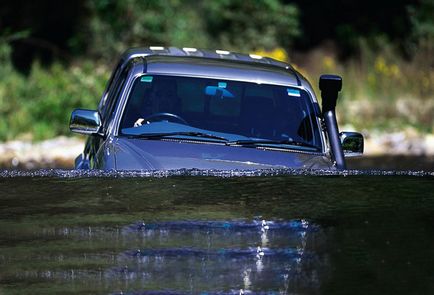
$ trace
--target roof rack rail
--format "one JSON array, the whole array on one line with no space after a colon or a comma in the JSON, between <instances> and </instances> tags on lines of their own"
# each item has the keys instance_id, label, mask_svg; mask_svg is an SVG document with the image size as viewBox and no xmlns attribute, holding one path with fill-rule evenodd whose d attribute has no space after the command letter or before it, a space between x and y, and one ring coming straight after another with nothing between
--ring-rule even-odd
<instances>
[{"instance_id":1,"label":"roof rack rail","mask_svg":"<svg viewBox=\"0 0 434 295\"><path fill-rule=\"evenodd\" d=\"M267 64L284 68L289 69L293 69L291 65L287 63L276 60L268 57L264 57L256 54L245 54L233 52L225 50L208 50L189 47L180 48L176 47L152 46L146 47L133 48L126 50L122 56L122 60L129 60L136 57L143 57L153 55L182 56L195 56L207 58L220 59L227 59Z\"/></svg>"}]
</instances>

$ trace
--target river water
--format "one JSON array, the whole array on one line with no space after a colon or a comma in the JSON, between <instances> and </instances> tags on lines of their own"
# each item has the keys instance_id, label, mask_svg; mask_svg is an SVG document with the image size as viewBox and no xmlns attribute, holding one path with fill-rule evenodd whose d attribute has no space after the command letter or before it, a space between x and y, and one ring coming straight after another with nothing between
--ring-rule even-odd
<instances>
[{"instance_id":1,"label":"river water","mask_svg":"<svg viewBox=\"0 0 434 295\"><path fill-rule=\"evenodd\" d=\"M66 170L40 170L36 171L0 171L0 294L434 294L434 173L414 172L353 171L336 173L329 171L278 171L236 172L195 171L124 173L81 172Z\"/></svg>"}]
</instances>

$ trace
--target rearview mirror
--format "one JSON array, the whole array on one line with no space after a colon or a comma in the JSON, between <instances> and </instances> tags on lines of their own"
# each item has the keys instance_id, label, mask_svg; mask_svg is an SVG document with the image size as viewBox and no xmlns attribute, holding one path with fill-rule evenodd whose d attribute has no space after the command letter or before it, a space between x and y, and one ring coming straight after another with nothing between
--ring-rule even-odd
<instances>
[{"instance_id":1,"label":"rearview mirror","mask_svg":"<svg viewBox=\"0 0 434 295\"><path fill-rule=\"evenodd\" d=\"M84 134L96 134L100 131L101 125L101 120L100 116L98 112L94 110L77 109L72 112L70 122L70 130L77 133Z\"/></svg>"},{"instance_id":2,"label":"rearview mirror","mask_svg":"<svg viewBox=\"0 0 434 295\"><path fill-rule=\"evenodd\" d=\"M363 135L357 132L341 132L339 135L341 141L342 147L344 154L345 157L353 157L360 156L363 154L364 148L364 140Z\"/></svg>"}]
</instances>

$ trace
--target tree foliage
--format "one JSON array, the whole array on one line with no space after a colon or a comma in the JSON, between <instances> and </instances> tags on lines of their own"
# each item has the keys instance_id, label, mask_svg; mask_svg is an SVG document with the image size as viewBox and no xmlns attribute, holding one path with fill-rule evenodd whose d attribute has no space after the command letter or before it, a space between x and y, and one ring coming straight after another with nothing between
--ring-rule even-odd
<instances>
[{"instance_id":1,"label":"tree foliage","mask_svg":"<svg viewBox=\"0 0 434 295\"><path fill-rule=\"evenodd\" d=\"M242 50L251 50L261 48L273 48L277 46L289 46L291 42L299 33L298 10L294 4L285 4L278 0L268 0L246 1L241 0L207 1L199 2L191 0L170 0L166 1L150 0L146 1L136 0L117 1L113 0L88 0L87 7L90 12L87 29L78 36L75 43L85 45L87 52L94 56L108 57L120 52L128 47L148 45L166 45L209 48L226 48Z\"/></svg>"},{"instance_id":2,"label":"tree foliage","mask_svg":"<svg viewBox=\"0 0 434 295\"><path fill-rule=\"evenodd\" d=\"M261 50L269 50L279 47L289 51L303 51L311 49L329 41L334 42L341 55L350 57L358 53L360 39L371 40L372 45L381 47L376 40L383 40L397 45L409 57L416 49L421 40L429 40L434 33L433 0L385 0L345 1L339 0L317 1L295 0L219 0L207 1L185 0L63 0L61 4L55 0L34 1L28 0L0 0L0 37L8 30L14 32L28 31L28 37L12 41L14 65L27 72L31 63L35 58L47 64L57 60L70 61L83 57L88 58L102 57L110 61L114 56L128 47L152 45L167 45L210 48L231 49L240 51Z\"/></svg>"},{"instance_id":3,"label":"tree foliage","mask_svg":"<svg viewBox=\"0 0 434 295\"><path fill-rule=\"evenodd\" d=\"M205 8L205 17L207 20L207 33L214 44L219 44L224 47L231 48L236 48L242 50L249 50L262 48L269 49L280 47L289 48L292 42L300 33L298 9L294 4L283 4L277 0L261 0L255 1L233 0L227 0L223 1L210 1Z\"/></svg>"}]
</instances>

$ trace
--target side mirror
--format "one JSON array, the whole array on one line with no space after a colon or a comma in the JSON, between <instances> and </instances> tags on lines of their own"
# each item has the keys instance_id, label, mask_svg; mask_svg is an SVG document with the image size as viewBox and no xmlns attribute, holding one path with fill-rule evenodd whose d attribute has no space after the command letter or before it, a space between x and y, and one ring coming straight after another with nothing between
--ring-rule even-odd
<instances>
[{"instance_id":1,"label":"side mirror","mask_svg":"<svg viewBox=\"0 0 434 295\"><path fill-rule=\"evenodd\" d=\"M357 132L341 132L339 135L341 141L342 147L344 154L345 157L353 157L360 156L363 154L364 148L364 140L363 135Z\"/></svg>"},{"instance_id":2,"label":"side mirror","mask_svg":"<svg viewBox=\"0 0 434 295\"><path fill-rule=\"evenodd\" d=\"M72 112L70 122L70 130L77 133L84 134L97 134L100 130L102 125L100 116L98 112L94 110L77 109Z\"/></svg>"}]
</instances>

